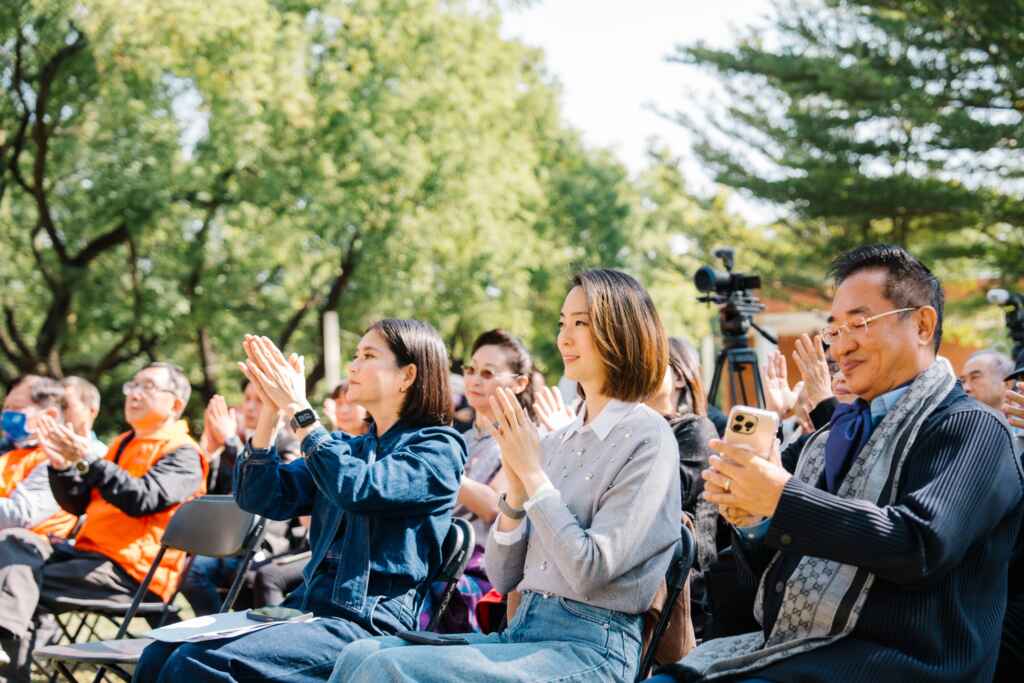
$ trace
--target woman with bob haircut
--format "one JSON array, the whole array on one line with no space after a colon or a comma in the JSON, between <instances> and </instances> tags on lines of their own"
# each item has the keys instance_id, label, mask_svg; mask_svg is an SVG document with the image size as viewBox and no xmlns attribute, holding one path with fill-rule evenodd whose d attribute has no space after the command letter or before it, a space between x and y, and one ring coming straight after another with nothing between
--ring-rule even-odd
<instances>
[{"instance_id":1,"label":"woman with bob haircut","mask_svg":"<svg viewBox=\"0 0 1024 683\"><path fill-rule=\"evenodd\" d=\"M373 324L362 337L349 367L349 398L365 407L373 422L364 436L325 431L306 398L303 359L293 354L287 360L267 337L246 336L242 371L261 390L263 406L255 434L236 464L234 497L243 509L278 521L311 514L310 539L312 555L303 572L304 583L287 597L282 606L313 613L318 618L310 622L282 624L234 638L182 644L157 642L146 648L132 680L148 682L259 681L322 682L331 671L339 649L353 640L415 628L416 613L428 580L442 561L442 544L449 529L466 455L464 440L451 426L448 353L433 327L420 321L386 319ZM301 443L302 458L284 465L273 447L279 410L289 419Z\"/></svg>"},{"instance_id":2,"label":"woman with bob haircut","mask_svg":"<svg viewBox=\"0 0 1024 683\"><path fill-rule=\"evenodd\" d=\"M665 574L679 533L680 495L676 439L663 416L641 403L662 383L667 363L667 339L650 296L633 277L613 270L593 270L576 275L561 310L558 343L567 376L582 386L586 404L572 423L543 437L509 391L501 389L492 401L495 431L509 488L498 504L501 511L489 534L485 558L486 571L498 592L521 591L522 599L503 633L441 636L454 645L411 645L397 637L366 639L345 647L335 667L331 682L378 683L384 681L633 681L639 665L643 619Z\"/></svg>"}]
</instances>

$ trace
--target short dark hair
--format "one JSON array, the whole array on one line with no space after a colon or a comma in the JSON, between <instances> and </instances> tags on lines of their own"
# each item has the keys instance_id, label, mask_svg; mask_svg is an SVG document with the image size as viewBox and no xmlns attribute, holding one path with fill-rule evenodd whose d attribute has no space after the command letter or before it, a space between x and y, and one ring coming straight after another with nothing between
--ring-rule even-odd
<instances>
[{"instance_id":1,"label":"short dark hair","mask_svg":"<svg viewBox=\"0 0 1024 683\"><path fill-rule=\"evenodd\" d=\"M452 403L449 380L449 357L444 343L437 331L430 324L418 320L402 319L382 319L370 326L367 331L375 331L383 337L392 353L396 356L397 365L401 367L411 364L416 366L416 378L406 394L398 417L419 426L450 425L453 420Z\"/></svg>"},{"instance_id":2,"label":"short dark hair","mask_svg":"<svg viewBox=\"0 0 1024 683\"><path fill-rule=\"evenodd\" d=\"M171 383L171 389L175 396L182 400L183 405L182 412L188 403L191 393L191 385L183 369L174 363L166 362L152 362L141 369L144 370L152 368L163 369L167 372Z\"/></svg>"},{"instance_id":3,"label":"short dark hair","mask_svg":"<svg viewBox=\"0 0 1024 683\"><path fill-rule=\"evenodd\" d=\"M887 274L884 295L896 308L917 308L930 305L938 314L933 344L936 352L940 348L943 322L944 294L942 284L926 266L902 247L888 244L872 244L858 247L842 254L833 260L829 273L837 286L854 274L867 270L883 270Z\"/></svg>"},{"instance_id":4,"label":"short dark hair","mask_svg":"<svg viewBox=\"0 0 1024 683\"><path fill-rule=\"evenodd\" d=\"M23 383L27 383L31 403L42 411L52 407L56 407L63 412L64 388L59 381L49 377L31 374L27 374L15 380L12 384L12 388L19 386Z\"/></svg>"},{"instance_id":5,"label":"short dark hair","mask_svg":"<svg viewBox=\"0 0 1024 683\"><path fill-rule=\"evenodd\" d=\"M677 413L683 413L684 407L695 414L707 417L707 397L705 396L698 355L695 348L686 340L680 337L673 336L668 338L669 348L669 358L668 362L675 378L685 383L687 391L681 392L676 409Z\"/></svg>"},{"instance_id":6,"label":"short dark hair","mask_svg":"<svg viewBox=\"0 0 1024 683\"><path fill-rule=\"evenodd\" d=\"M535 419L533 410L534 394L532 383L533 364L531 356L521 339L501 329L493 329L481 333L472 344L471 354L475 354L479 349L485 346L495 346L500 348L504 351L508 365L513 373L527 378L526 388L517 395L517 399L530 419Z\"/></svg>"},{"instance_id":7,"label":"short dark hair","mask_svg":"<svg viewBox=\"0 0 1024 683\"><path fill-rule=\"evenodd\" d=\"M658 390L664 378L668 361L668 346L667 337L652 299L640 283L628 274L613 269L595 269L576 274L571 283L572 287L581 287L585 293L594 341L606 369L606 380L602 392L606 395L622 401L643 401Z\"/></svg>"}]
</instances>

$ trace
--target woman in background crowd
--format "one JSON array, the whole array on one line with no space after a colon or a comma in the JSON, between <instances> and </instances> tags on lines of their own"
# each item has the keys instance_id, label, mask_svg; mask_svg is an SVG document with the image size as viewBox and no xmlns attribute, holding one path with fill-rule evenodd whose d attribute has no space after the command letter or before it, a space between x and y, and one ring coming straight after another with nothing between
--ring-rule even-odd
<instances>
[{"instance_id":1,"label":"woman in background crowd","mask_svg":"<svg viewBox=\"0 0 1024 683\"><path fill-rule=\"evenodd\" d=\"M519 339L499 328L482 333L472 344L470 362L463 367L465 396L475 415L475 423L463 436L467 443L468 457L465 472L459 489L458 504L454 514L470 521L476 534L476 546L463 577L458 581L458 600L453 600L438 627L441 632L456 633L480 630L476 615L476 604L492 588L483 567L484 547L490 528L498 514L498 495L506 489L504 476L501 472L501 455L499 446L492 433L496 416L489 403L500 387L512 392L527 414L532 414L533 389L530 383L532 360L526 348ZM419 619L425 628L431 617L430 609L425 608ZM440 595L440 591L432 591L428 606L433 609Z\"/></svg>"}]
</instances>

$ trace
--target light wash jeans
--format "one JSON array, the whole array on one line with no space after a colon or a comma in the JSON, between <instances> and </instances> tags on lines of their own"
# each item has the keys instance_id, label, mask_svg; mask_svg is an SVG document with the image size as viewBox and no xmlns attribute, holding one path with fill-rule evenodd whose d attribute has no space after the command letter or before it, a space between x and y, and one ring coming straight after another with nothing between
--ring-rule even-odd
<instances>
[{"instance_id":1,"label":"light wash jeans","mask_svg":"<svg viewBox=\"0 0 1024 683\"><path fill-rule=\"evenodd\" d=\"M639 666L643 617L607 610L557 596L526 592L515 615L504 632L495 634L465 634L468 645L436 646L413 645L396 637L372 638L355 642L345 647L335 665L330 683L432 682L455 681L468 683L517 682L631 682Z\"/></svg>"}]
</instances>

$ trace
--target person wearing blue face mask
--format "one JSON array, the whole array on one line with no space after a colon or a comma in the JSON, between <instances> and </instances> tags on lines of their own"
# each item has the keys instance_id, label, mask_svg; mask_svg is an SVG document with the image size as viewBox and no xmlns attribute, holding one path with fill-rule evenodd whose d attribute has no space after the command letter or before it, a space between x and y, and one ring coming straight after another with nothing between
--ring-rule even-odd
<instances>
[{"instance_id":1,"label":"person wearing blue face mask","mask_svg":"<svg viewBox=\"0 0 1024 683\"><path fill-rule=\"evenodd\" d=\"M54 526L48 523L61 511L51 491L46 467L48 459L39 442L38 427L43 420L62 420L63 387L56 381L45 377L30 375L17 382L5 398L0 422L3 428L5 442L10 447L0 458L0 539L4 538L3 531L10 529L32 529L47 524L40 534L68 532L74 524L74 518L69 516L61 525Z\"/></svg>"},{"instance_id":2,"label":"person wearing blue face mask","mask_svg":"<svg viewBox=\"0 0 1024 683\"><path fill-rule=\"evenodd\" d=\"M6 593L21 595L29 582L34 584L46 556L52 551L50 538L65 538L74 527L77 519L59 508L49 485L48 468L49 459L40 442L39 433L44 422L55 424L62 420L62 402L65 389L56 381L45 377L29 375L17 382L4 400L1 422L6 451L0 457L0 584ZM12 638L0 638L0 665L8 665L12 656L18 662L25 662L27 653ZM0 611L0 635L6 629L12 614ZM0 667L0 680L5 671Z\"/></svg>"}]
</instances>

